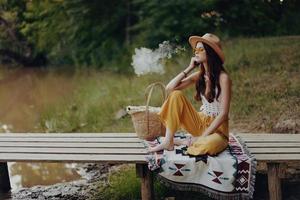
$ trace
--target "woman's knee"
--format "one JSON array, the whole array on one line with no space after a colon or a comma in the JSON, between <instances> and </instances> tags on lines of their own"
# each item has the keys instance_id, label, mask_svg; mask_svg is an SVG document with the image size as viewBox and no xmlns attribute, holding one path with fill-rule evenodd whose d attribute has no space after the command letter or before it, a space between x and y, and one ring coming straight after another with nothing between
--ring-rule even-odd
<instances>
[{"instance_id":1,"label":"woman's knee","mask_svg":"<svg viewBox=\"0 0 300 200\"><path fill-rule=\"evenodd\" d=\"M172 98L176 97L175 98L180 96L184 96L183 92L180 90L172 90L174 91L170 92L169 97L170 98L174 97Z\"/></svg>"},{"instance_id":2,"label":"woman's knee","mask_svg":"<svg viewBox=\"0 0 300 200\"><path fill-rule=\"evenodd\" d=\"M221 152L227 148L228 145L229 144L224 141L218 141L220 142L211 143L211 144L207 146L207 152L211 155L215 155Z\"/></svg>"},{"instance_id":3,"label":"woman's knee","mask_svg":"<svg viewBox=\"0 0 300 200\"><path fill-rule=\"evenodd\" d=\"M223 137L216 133L214 133L205 137L205 140L203 140L203 144L202 145L206 152L210 155L215 155L219 153L224 150L227 146L228 145L227 141L225 141Z\"/></svg>"},{"instance_id":4,"label":"woman's knee","mask_svg":"<svg viewBox=\"0 0 300 200\"><path fill-rule=\"evenodd\" d=\"M223 151L227 148L228 144L222 143L223 144L219 144L219 146L211 147L207 148L207 151L209 155L216 155Z\"/></svg>"}]
</instances>

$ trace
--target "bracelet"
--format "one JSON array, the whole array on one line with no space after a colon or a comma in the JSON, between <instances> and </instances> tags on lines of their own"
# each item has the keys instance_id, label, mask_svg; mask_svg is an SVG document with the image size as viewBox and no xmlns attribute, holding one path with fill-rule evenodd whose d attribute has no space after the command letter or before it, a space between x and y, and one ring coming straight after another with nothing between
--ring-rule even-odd
<instances>
[{"instance_id":1,"label":"bracelet","mask_svg":"<svg viewBox=\"0 0 300 200\"><path fill-rule=\"evenodd\" d=\"M210 80L209 76L205 74L204 76L205 82L209 81Z\"/></svg>"},{"instance_id":2,"label":"bracelet","mask_svg":"<svg viewBox=\"0 0 300 200\"><path fill-rule=\"evenodd\" d=\"M184 71L181 72L184 74L184 77L187 77L187 73Z\"/></svg>"}]
</instances>

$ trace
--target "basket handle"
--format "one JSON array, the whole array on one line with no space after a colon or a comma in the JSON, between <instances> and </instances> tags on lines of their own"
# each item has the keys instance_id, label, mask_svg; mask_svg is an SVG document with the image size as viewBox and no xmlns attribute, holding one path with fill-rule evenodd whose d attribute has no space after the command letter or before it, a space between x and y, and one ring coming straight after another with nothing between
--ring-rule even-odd
<instances>
[{"instance_id":1,"label":"basket handle","mask_svg":"<svg viewBox=\"0 0 300 200\"><path fill-rule=\"evenodd\" d=\"M146 88L145 92L146 102L146 110L148 110L149 102L150 104L150 99L151 99L154 87L157 86L161 89L163 98L163 102L162 103L165 101L166 97L165 85L163 83L159 82L156 82L151 84Z\"/></svg>"},{"instance_id":2,"label":"basket handle","mask_svg":"<svg viewBox=\"0 0 300 200\"><path fill-rule=\"evenodd\" d=\"M147 134L149 134L149 128L150 130L149 123L149 107L150 99L151 99L154 87L156 86L160 88L162 92L163 100L162 102L163 104L166 99L166 95L165 86L163 83L159 82L156 82L151 84L146 88L145 92L146 102L146 110L147 126Z\"/></svg>"}]
</instances>

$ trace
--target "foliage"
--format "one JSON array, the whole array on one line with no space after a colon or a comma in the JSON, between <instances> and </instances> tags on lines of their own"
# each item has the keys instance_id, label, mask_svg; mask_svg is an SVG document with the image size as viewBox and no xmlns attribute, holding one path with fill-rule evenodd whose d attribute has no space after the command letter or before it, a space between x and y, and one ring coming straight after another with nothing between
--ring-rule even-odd
<instances>
[{"instance_id":1,"label":"foliage","mask_svg":"<svg viewBox=\"0 0 300 200\"><path fill-rule=\"evenodd\" d=\"M31 58L31 60L44 58L51 65L74 65L81 68L87 67L108 68L114 71L132 71L130 67L131 58L134 48L142 46L153 48L163 41L168 40L175 43L186 45L188 36L196 34L201 35L207 32L214 32L223 37L244 36L294 35L300 33L299 14L300 2L296 0L283 1L277 0L243 0L239 1L221 0L194 0L182 1L178 0L164 1L154 0L150 1L142 0L74 0L70 1L66 0L0 0L0 17L4 20L0 25L0 55L5 56L13 54L15 59L19 57ZM13 51L5 54L1 50ZM9 30L14 34L9 34Z\"/></svg>"},{"instance_id":2,"label":"foliage","mask_svg":"<svg viewBox=\"0 0 300 200\"><path fill-rule=\"evenodd\" d=\"M82 0L66 1L45 1L33 0L25 15L27 22L20 31L31 41L36 43L37 51L44 51L51 63L56 64L74 64L78 66L101 66L105 63L119 56L123 45L124 29L125 24L123 19L126 14L125 10L121 9L125 6L125 1L109 0L99 1L95 0L87 1ZM114 16L115 12L119 16Z\"/></svg>"},{"instance_id":3,"label":"foliage","mask_svg":"<svg viewBox=\"0 0 300 200\"><path fill-rule=\"evenodd\" d=\"M138 0L134 2L134 3L139 5L140 9L138 13L139 19L137 23L132 26L132 30L137 31L140 33L137 37L137 40L141 40L151 47L156 47L158 43L164 40L171 40L171 42L186 43L186 40L190 34L202 34L204 29L207 32L213 32L216 27L214 23L215 19L215 16L209 17L202 17L204 13L206 13L213 10L213 6L214 2L206 0L202 1L195 0L183 1L178 0L166 1L152 0L154 1Z\"/></svg>"},{"instance_id":4,"label":"foliage","mask_svg":"<svg viewBox=\"0 0 300 200\"><path fill-rule=\"evenodd\" d=\"M115 200L137 200L141 198L141 193L140 195L141 187L140 178L136 177L135 165L122 165L116 170L115 170L110 174L108 184L100 184L99 190L94 194L92 196L89 200L108 200L106 199ZM174 197L177 199L184 199L195 200L200 198L204 200L209 200L212 199L198 192L186 192L175 190L168 188L158 181L154 175L154 191L155 199L162 200L167 198L165 197Z\"/></svg>"},{"instance_id":5,"label":"foliage","mask_svg":"<svg viewBox=\"0 0 300 200\"><path fill-rule=\"evenodd\" d=\"M136 176L135 166L133 165L123 165L117 170L110 174L109 178L109 182L108 185L100 187L99 191L90 199L93 200L104 200L108 199L113 200L136 200L140 199L141 195L140 190L141 192L141 185L140 180L141 179ZM167 188L162 185L157 181L154 181L155 199L163 199L167 191Z\"/></svg>"},{"instance_id":6,"label":"foliage","mask_svg":"<svg viewBox=\"0 0 300 200\"><path fill-rule=\"evenodd\" d=\"M219 30L230 36L259 36L282 35L288 35L299 34L300 32L299 26L300 24L299 20L295 20L300 17L299 8L300 10L300 2L296 0L271 0L267 1L261 0L246 0L236 1L224 0L215 1L215 8L216 12L220 13L221 22L219 27Z\"/></svg>"}]
</instances>

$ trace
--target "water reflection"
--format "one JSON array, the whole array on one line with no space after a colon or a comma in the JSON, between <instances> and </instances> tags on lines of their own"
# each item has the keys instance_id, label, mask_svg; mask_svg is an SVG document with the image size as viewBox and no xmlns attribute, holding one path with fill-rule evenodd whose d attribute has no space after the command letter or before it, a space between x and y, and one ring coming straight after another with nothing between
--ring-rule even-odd
<instances>
[{"instance_id":1,"label":"water reflection","mask_svg":"<svg viewBox=\"0 0 300 200\"><path fill-rule=\"evenodd\" d=\"M74 77L71 71L50 71L43 69L26 69L26 68L10 70L0 67L0 122L3 127L7 129L10 127L9 132L38 132L36 125L39 120L39 115L46 107L67 97L72 93L74 86ZM4 130L0 130L0 132L8 132Z\"/></svg>"},{"instance_id":2,"label":"water reflection","mask_svg":"<svg viewBox=\"0 0 300 200\"><path fill-rule=\"evenodd\" d=\"M23 187L31 187L37 185L51 185L57 183L72 181L80 178L80 175L77 173L75 168L76 164L49 163L29 163L13 162L9 162L8 165L12 190L16 190Z\"/></svg>"},{"instance_id":3,"label":"water reflection","mask_svg":"<svg viewBox=\"0 0 300 200\"><path fill-rule=\"evenodd\" d=\"M13 128L12 125L4 124L0 123L0 132L3 133L10 133Z\"/></svg>"},{"instance_id":4,"label":"water reflection","mask_svg":"<svg viewBox=\"0 0 300 200\"><path fill-rule=\"evenodd\" d=\"M40 113L51 104L54 104L65 98L69 98L74 89L74 71L68 69L67 71L63 69L59 70L52 70L33 68L9 68L4 66L0 66L0 132L41 132L36 125L39 121ZM74 164L50 163L23 163L19 162L15 163L12 162L8 164L12 188L14 190L24 187L30 187L36 185L49 185L62 182L75 180L80 178L80 175L74 170ZM0 194L0 199L4 199L1 196Z\"/></svg>"}]
</instances>

